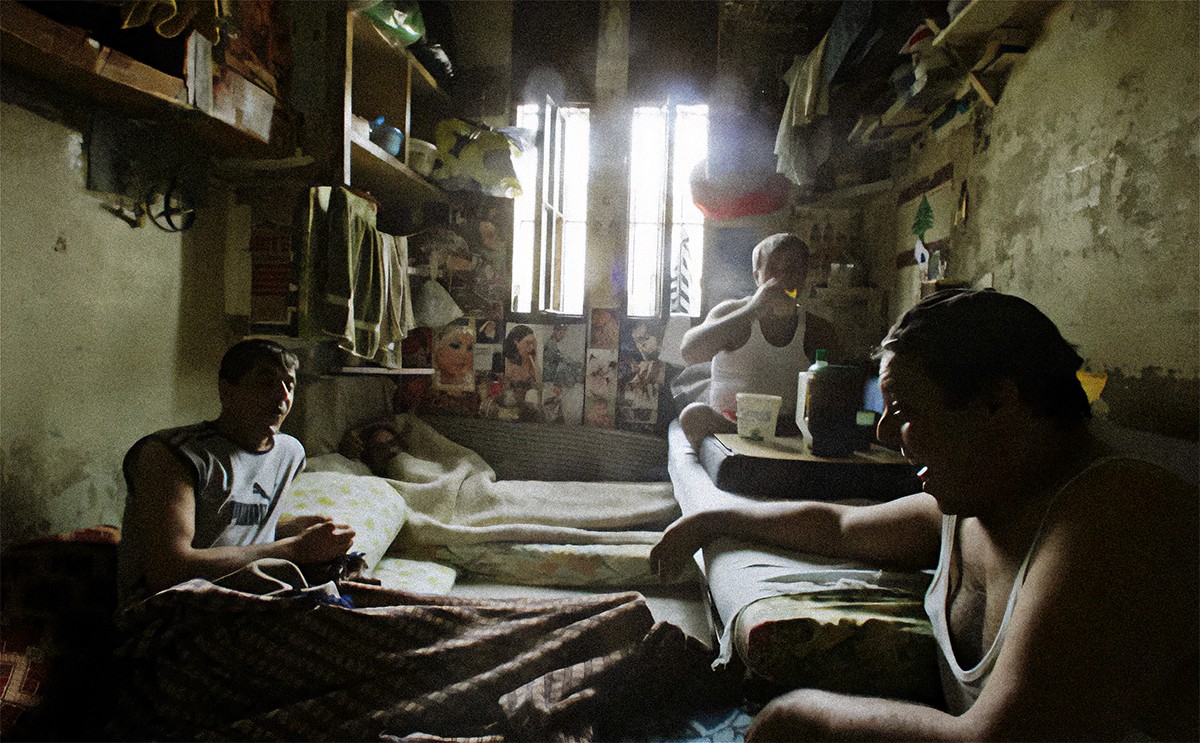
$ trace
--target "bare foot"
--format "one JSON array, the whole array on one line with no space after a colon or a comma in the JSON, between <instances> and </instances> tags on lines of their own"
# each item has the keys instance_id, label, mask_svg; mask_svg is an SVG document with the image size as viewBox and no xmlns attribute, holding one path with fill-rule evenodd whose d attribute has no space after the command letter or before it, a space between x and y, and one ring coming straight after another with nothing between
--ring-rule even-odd
<instances>
[{"instance_id":1,"label":"bare foot","mask_svg":"<svg viewBox=\"0 0 1200 743\"><path fill-rule=\"evenodd\" d=\"M694 450L698 452L702 441L708 436L717 433L732 433L737 431L736 423L727 418L715 409L703 403L693 403L684 408L679 417L681 428Z\"/></svg>"}]
</instances>

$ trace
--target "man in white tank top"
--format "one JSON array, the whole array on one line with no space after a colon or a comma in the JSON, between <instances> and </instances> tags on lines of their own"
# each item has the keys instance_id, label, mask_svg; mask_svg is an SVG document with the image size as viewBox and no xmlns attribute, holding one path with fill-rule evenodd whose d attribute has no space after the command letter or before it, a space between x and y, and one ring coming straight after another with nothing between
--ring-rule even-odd
<instances>
[{"instance_id":1,"label":"man in white tank top","mask_svg":"<svg viewBox=\"0 0 1200 743\"><path fill-rule=\"evenodd\" d=\"M795 434L794 414L798 373L808 368L814 349L833 346L833 327L828 321L804 311L803 296L809 254L807 245L795 235L780 232L761 241L753 250L752 261L757 291L751 296L722 302L713 307L703 322L683 335L680 354L688 364L712 362L708 401L689 404L680 414L680 425L694 448L708 434L736 431L736 393L749 392L778 395L784 400L779 413L780 434Z\"/></svg>"},{"instance_id":2,"label":"man in white tank top","mask_svg":"<svg viewBox=\"0 0 1200 743\"><path fill-rule=\"evenodd\" d=\"M702 545L723 536L894 568L937 570L925 601L937 644L945 700L942 708L802 688L773 699L756 717L746 740L1197 740L1200 727L1200 519L1194 469L1172 471L1112 449L1091 429L1089 403L1076 374L1083 360L1048 317L1024 300L994 291L957 291L935 293L904 315L880 345L881 388L886 406L877 430L880 440L900 449L921 471L923 492L871 507L785 500L690 514L669 527L650 557L662 574L673 574Z\"/></svg>"}]
</instances>

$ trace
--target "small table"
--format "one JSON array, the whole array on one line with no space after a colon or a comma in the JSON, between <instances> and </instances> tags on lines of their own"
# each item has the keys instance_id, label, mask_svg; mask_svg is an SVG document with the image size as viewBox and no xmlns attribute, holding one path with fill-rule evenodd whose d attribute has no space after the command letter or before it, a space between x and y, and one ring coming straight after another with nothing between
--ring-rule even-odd
<instances>
[{"instance_id":1,"label":"small table","mask_svg":"<svg viewBox=\"0 0 1200 743\"><path fill-rule=\"evenodd\" d=\"M865 498L877 501L889 500L920 491L921 485L915 474L916 468L898 453L877 445L843 458L820 457L813 455L802 437L777 437L770 443L746 439L732 433L710 435L702 442L697 455L699 461L718 488L733 493L767 499L839 500L853 498Z\"/></svg>"}]
</instances>

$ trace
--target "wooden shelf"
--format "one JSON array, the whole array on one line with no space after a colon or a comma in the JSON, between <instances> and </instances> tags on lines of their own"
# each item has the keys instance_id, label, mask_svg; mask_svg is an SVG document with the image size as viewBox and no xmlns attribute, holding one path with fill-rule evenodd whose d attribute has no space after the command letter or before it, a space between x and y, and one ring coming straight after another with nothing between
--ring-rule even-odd
<instances>
[{"instance_id":1,"label":"wooden shelf","mask_svg":"<svg viewBox=\"0 0 1200 743\"><path fill-rule=\"evenodd\" d=\"M397 234L406 234L424 223L428 205L448 202L446 192L408 166L409 143L414 136L433 142L435 124L450 113L450 98L424 66L402 45L390 41L371 20L356 12L347 14L347 74L345 90L345 146L348 151L345 182L353 188L371 193L379 204L378 223L380 229ZM370 141L370 121L380 117L404 133L402 150L395 158Z\"/></svg>"},{"instance_id":2,"label":"wooden shelf","mask_svg":"<svg viewBox=\"0 0 1200 743\"><path fill-rule=\"evenodd\" d=\"M406 47L389 42L371 21L360 14L353 13L353 33L354 53L364 64L355 70L357 78L361 78L365 85L379 89L385 89L399 82L394 75L395 70L407 64L415 73L412 83L414 97L437 99L448 105L450 101L448 94L440 88L430 72L417 60Z\"/></svg>"},{"instance_id":3,"label":"wooden shelf","mask_svg":"<svg viewBox=\"0 0 1200 743\"><path fill-rule=\"evenodd\" d=\"M54 88L77 97L86 102L109 108L113 113L157 120L180 129L188 141L197 142L221 154L265 158L272 153L269 145L254 135L200 111L187 103L187 92L184 80L164 73L115 50L101 46L80 29L59 23L18 2L4 2L0 16L0 65L47 83Z\"/></svg>"},{"instance_id":4,"label":"wooden shelf","mask_svg":"<svg viewBox=\"0 0 1200 743\"><path fill-rule=\"evenodd\" d=\"M407 135L400 160L407 163L408 139L413 136L433 142L434 125L448 114L451 98L437 83L429 71L403 46L391 44L370 20L357 13L352 13L351 86L351 114L370 120L383 116L392 125L401 129Z\"/></svg>"},{"instance_id":5,"label":"wooden shelf","mask_svg":"<svg viewBox=\"0 0 1200 743\"><path fill-rule=\"evenodd\" d=\"M351 130L351 186L370 192L383 204L408 204L412 205L436 201L445 202L447 198L445 192L389 154L362 134L358 126Z\"/></svg>"},{"instance_id":6,"label":"wooden shelf","mask_svg":"<svg viewBox=\"0 0 1200 743\"><path fill-rule=\"evenodd\" d=\"M943 30L931 18L925 22L935 34L932 45L943 50L951 64L930 70L923 79L916 81L881 115L861 118L848 139L867 143L903 144L931 128L949 107L974 92L985 105L994 108L1002 91L1006 72L1025 50L1042 18L1058 4L1058 0L971 0Z\"/></svg>"},{"instance_id":7,"label":"wooden shelf","mask_svg":"<svg viewBox=\"0 0 1200 743\"><path fill-rule=\"evenodd\" d=\"M959 45L977 40L1008 21L1020 7L1031 5L1027 0L974 0L964 7L946 27L937 34L932 43L935 48L949 45Z\"/></svg>"},{"instance_id":8,"label":"wooden shelf","mask_svg":"<svg viewBox=\"0 0 1200 743\"><path fill-rule=\"evenodd\" d=\"M888 179L850 186L823 193L813 194L812 200L796 204L794 209L814 209L858 205L864 199L890 190L893 186L893 181Z\"/></svg>"}]
</instances>

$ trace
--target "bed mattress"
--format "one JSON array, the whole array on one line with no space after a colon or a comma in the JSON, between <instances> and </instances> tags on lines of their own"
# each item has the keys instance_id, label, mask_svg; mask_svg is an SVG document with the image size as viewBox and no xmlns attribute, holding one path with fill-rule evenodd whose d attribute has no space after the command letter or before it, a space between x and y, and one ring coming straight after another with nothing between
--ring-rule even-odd
<instances>
[{"instance_id":1,"label":"bed mattress","mask_svg":"<svg viewBox=\"0 0 1200 743\"><path fill-rule=\"evenodd\" d=\"M760 546L728 538L713 541L698 553L697 561L704 574L720 633L718 663L728 663L736 655L753 675L782 686L803 686L932 702L940 695L934 643L923 609L923 596L931 576L928 572L888 571L864 564ZM684 514L716 508L735 507L755 499L718 489L676 423L670 428L670 472L677 500Z\"/></svg>"}]
</instances>

